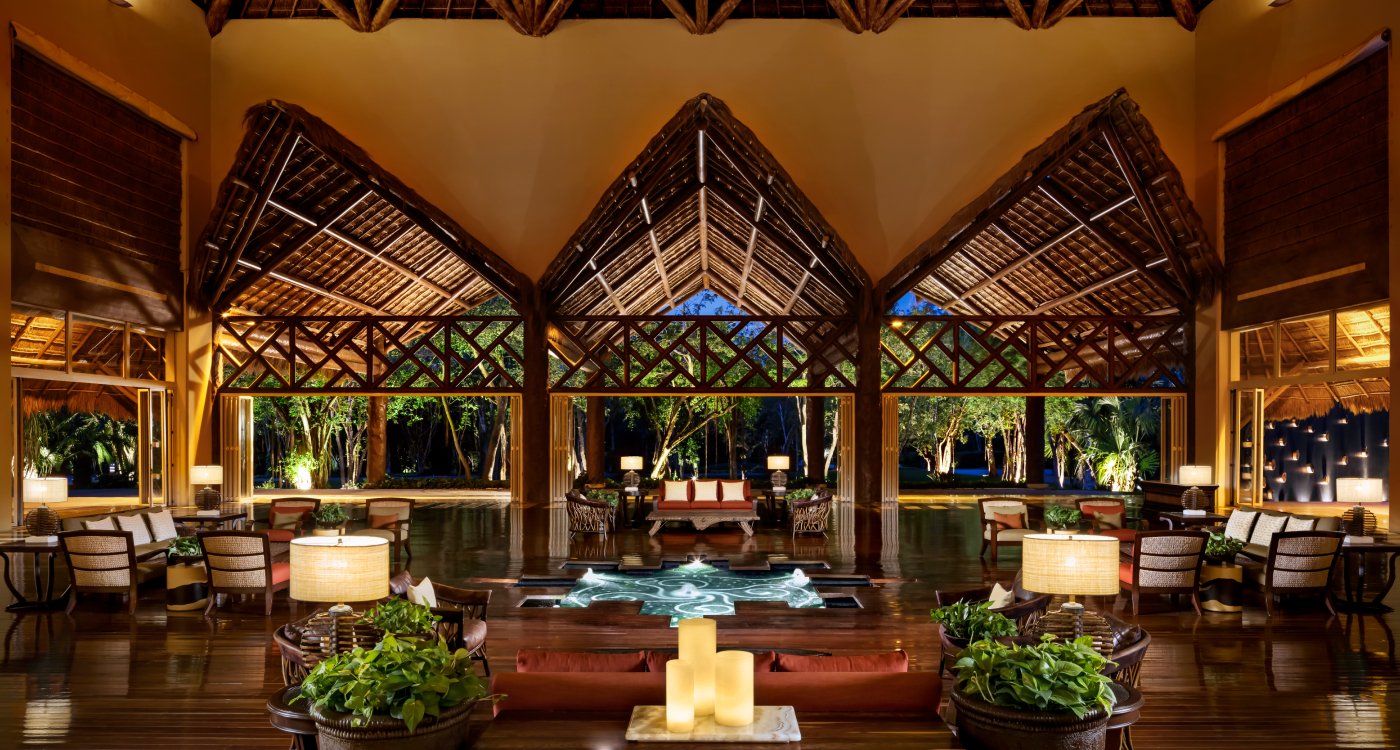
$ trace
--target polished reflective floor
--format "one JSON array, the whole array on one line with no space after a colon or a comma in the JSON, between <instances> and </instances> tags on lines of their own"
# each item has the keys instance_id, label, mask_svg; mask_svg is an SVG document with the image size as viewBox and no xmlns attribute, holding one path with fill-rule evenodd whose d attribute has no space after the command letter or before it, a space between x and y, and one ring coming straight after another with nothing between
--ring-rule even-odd
<instances>
[{"instance_id":1,"label":"polished reflective floor","mask_svg":"<svg viewBox=\"0 0 1400 750\"><path fill-rule=\"evenodd\" d=\"M753 538L723 527L700 535L675 525L654 537L626 527L607 538L568 535L561 511L515 509L494 503L433 503L419 509L414 529L412 571L455 585L492 588L489 651L494 668L509 669L516 649L527 646L642 648L675 645L668 615L641 615L641 602L595 602L586 609L521 608L529 596L562 595L566 589L516 587L520 576L577 575L567 562L610 561L646 564L699 554L741 565L779 561L825 561L833 574L868 574L874 587L821 587L854 596L859 608L791 609L783 602L738 602L736 615L720 618L720 645L792 647L841 652L905 648L915 669L935 669L939 657L935 629L927 621L935 590L1011 578L1019 564L1018 552L1004 552L999 565L979 563L975 505L946 498L928 498L882 508L838 507L829 536L797 537L769 522ZM281 684L270 633L283 622L311 610L283 599L270 619L250 603L206 619L197 614L166 613L163 587L145 588L135 617L97 600L85 601L74 615L0 613L0 747L151 748L284 748L287 742L266 721L263 700ZM1258 598L1249 599L1243 615L1196 614L1147 596L1139 622L1155 636L1141 675L1147 705L1133 735L1137 748L1384 748L1400 746L1400 675L1394 634L1400 614L1328 616L1318 602L1299 601L1268 619ZM1119 601L1118 617L1134 619Z\"/></svg>"}]
</instances>

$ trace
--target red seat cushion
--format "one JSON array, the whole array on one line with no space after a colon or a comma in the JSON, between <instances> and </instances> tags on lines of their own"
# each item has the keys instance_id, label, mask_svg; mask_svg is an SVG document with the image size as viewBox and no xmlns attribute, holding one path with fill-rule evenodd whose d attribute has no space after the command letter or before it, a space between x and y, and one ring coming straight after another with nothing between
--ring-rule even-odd
<instances>
[{"instance_id":1,"label":"red seat cushion","mask_svg":"<svg viewBox=\"0 0 1400 750\"><path fill-rule=\"evenodd\" d=\"M290 576L290 564L287 562L276 562L271 565L270 572L271 585L276 585L288 581Z\"/></svg>"},{"instance_id":2,"label":"red seat cushion","mask_svg":"<svg viewBox=\"0 0 1400 750\"><path fill-rule=\"evenodd\" d=\"M1094 535L1111 537L1123 542L1131 542L1135 540L1136 536L1136 531L1132 529L1103 529L1094 533Z\"/></svg>"},{"instance_id":3,"label":"red seat cushion","mask_svg":"<svg viewBox=\"0 0 1400 750\"><path fill-rule=\"evenodd\" d=\"M657 502L656 507L657 510L691 510L692 504L688 501L674 501L662 500Z\"/></svg>"},{"instance_id":4,"label":"red seat cushion","mask_svg":"<svg viewBox=\"0 0 1400 750\"><path fill-rule=\"evenodd\" d=\"M718 510L724 508L724 504L719 501L693 501L689 504L689 508L695 510Z\"/></svg>"},{"instance_id":5,"label":"red seat cushion","mask_svg":"<svg viewBox=\"0 0 1400 750\"><path fill-rule=\"evenodd\" d=\"M1019 513L1011 514L993 513L993 517L998 523L1002 524L1009 529L1017 529L1024 528L1023 519Z\"/></svg>"},{"instance_id":6,"label":"red seat cushion","mask_svg":"<svg viewBox=\"0 0 1400 750\"><path fill-rule=\"evenodd\" d=\"M780 653L776 655L775 671L780 672L908 672L908 654L902 650L877 654L850 656L805 656Z\"/></svg>"},{"instance_id":7,"label":"red seat cushion","mask_svg":"<svg viewBox=\"0 0 1400 750\"><path fill-rule=\"evenodd\" d=\"M267 536L270 542L281 543L290 543L295 537L295 531L288 529L268 529L261 532Z\"/></svg>"},{"instance_id":8,"label":"red seat cushion","mask_svg":"<svg viewBox=\"0 0 1400 750\"><path fill-rule=\"evenodd\" d=\"M664 673L666 662L677 658L677 652L653 651L646 651L646 657L647 671ZM771 651L754 653L754 672L772 672L775 661L775 653Z\"/></svg>"},{"instance_id":9,"label":"red seat cushion","mask_svg":"<svg viewBox=\"0 0 1400 750\"><path fill-rule=\"evenodd\" d=\"M1129 561L1120 562L1119 575L1120 582L1127 584L1131 584L1133 581L1133 563Z\"/></svg>"},{"instance_id":10,"label":"red seat cushion","mask_svg":"<svg viewBox=\"0 0 1400 750\"><path fill-rule=\"evenodd\" d=\"M517 652L516 665L517 672L591 672L598 673L645 672L647 665L645 652L605 653L563 651L544 649L522 649Z\"/></svg>"}]
</instances>

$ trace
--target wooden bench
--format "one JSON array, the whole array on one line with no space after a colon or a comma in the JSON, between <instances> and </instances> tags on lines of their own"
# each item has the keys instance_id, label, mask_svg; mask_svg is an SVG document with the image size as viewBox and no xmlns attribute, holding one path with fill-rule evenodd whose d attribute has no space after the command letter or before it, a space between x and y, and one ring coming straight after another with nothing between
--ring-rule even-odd
<instances>
[{"instance_id":1,"label":"wooden bench","mask_svg":"<svg viewBox=\"0 0 1400 750\"><path fill-rule=\"evenodd\" d=\"M751 506L747 508L729 510L723 509L655 510L648 514L647 520L653 522L649 534L655 536L665 522L672 521L689 521L696 531L702 531L717 523L732 522L737 523L748 536L753 536L753 524L760 519Z\"/></svg>"}]
</instances>

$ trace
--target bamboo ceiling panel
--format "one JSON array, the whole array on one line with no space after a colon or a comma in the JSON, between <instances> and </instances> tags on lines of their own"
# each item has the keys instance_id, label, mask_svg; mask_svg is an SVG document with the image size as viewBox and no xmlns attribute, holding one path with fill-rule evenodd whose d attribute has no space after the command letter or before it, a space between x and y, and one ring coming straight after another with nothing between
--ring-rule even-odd
<instances>
[{"instance_id":1,"label":"bamboo ceiling panel","mask_svg":"<svg viewBox=\"0 0 1400 750\"><path fill-rule=\"evenodd\" d=\"M507 263L381 167L345 137L299 107L272 100L249 111L246 135L200 242L194 291L215 310L268 315L332 316L357 315L405 316L463 314L499 295L517 305L529 283Z\"/></svg>"},{"instance_id":2,"label":"bamboo ceiling panel","mask_svg":"<svg viewBox=\"0 0 1400 750\"><path fill-rule=\"evenodd\" d=\"M551 264L541 282L547 308L559 316L604 315L649 316L669 311L703 288L715 291L749 315L770 318L789 316L849 316L869 279L839 237L762 144L717 98L705 94L688 101L607 190L591 214Z\"/></svg>"}]
</instances>

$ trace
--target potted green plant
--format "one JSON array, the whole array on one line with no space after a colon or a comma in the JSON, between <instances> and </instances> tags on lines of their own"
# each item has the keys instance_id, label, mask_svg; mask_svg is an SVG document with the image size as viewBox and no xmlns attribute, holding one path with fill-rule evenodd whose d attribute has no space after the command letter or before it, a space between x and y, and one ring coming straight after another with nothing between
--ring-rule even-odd
<instances>
[{"instance_id":1,"label":"potted green plant","mask_svg":"<svg viewBox=\"0 0 1400 750\"><path fill-rule=\"evenodd\" d=\"M959 651L971 642L991 638L1017 636L1016 622L990 609L990 601L977 602L958 602L932 610L931 619L940 626L940 638L944 643L946 651L950 645Z\"/></svg>"},{"instance_id":2,"label":"potted green plant","mask_svg":"<svg viewBox=\"0 0 1400 750\"><path fill-rule=\"evenodd\" d=\"M442 618L432 612L429 607L400 598L391 598L379 603L364 613L363 619L385 634L429 638L433 638L436 625Z\"/></svg>"},{"instance_id":3,"label":"potted green plant","mask_svg":"<svg viewBox=\"0 0 1400 750\"><path fill-rule=\"evenodd\" d=\"M1045 524L1053 531L1077 531L1083 514L1079 509L1062 505L1048 505L1044 511Z\"/></svg>"},{"instance_id":4,"label":"potted green plant","mask_svg":"<svg viewBox=\"0 0 1400 750\"><path fill-rule=\"evenodd\" d=\"M956 685L952 695L960 744L974 750L1084 750L1104 747L1107 722L1116 700L1111 680L1101 672L1110 662L1092 648L1092 639L1085 635L1071 642L1062 642L1046 634L1038 644L1010 645L990 640L975 641L962 652L955 665Z\"/></svg>"},{"instance_id":5,"label":"potted green plant","mask_svg":"<svg viewBox=\"0 0 1400 750\"><path fill-rule=\"evenodd\" d=\"M172 539L167 549L167 564L179 564L190 565L200 561L203 555L202 546L197 537L189 536L178 536Z\"/></svg>"},{"instance_id":6,"label":"potted green plant","mask_svg":"<svg viewBox=\"0 0 1400 750\"><path fill-rule=\"evenodd\" d=\"M322 504L311 514L316 527L312 532L312 536L338 536L343 534L343 528L349 517L341 504Z\"/></svg>"},{"instance_id":7,"label":"potted green plant","mask_svg":"<svg viewBox=\"0 0 1400 750\"><path fill-rule=\"evenodd\" d=\"M614 507L618 504L619 498L619 492L616 490L602 489L590 489L586 491L586 497L591 500L605 502Z\"/></svg>"},{"instance_id":8,"label":"potted green plant","mask_svg":"<svg viewBox=\"0 0 1400 750\"><path fill-rule=\"evenodd\" d=\"M1232 565L1236 556L1245 546L1243 541L1225 535L1224 531L1211 531L1205 544L1204 555L1207 561L1217 565Z\"/></svg>"},{"instance_id":9,"label":"potted green plant","mask_svg":"<svg viewBox=\"0 0 1400 750\"><path fill-rule=\"evenodd\" d=\"M790 489L785 493L784 498L787 502L792 503L801 502L809 500L814 496L814 490L810 489ZM789 486L792 486L790 481Z\"/></svg>"},{"instance_id":10,"label":"potted green plant","mask_svg":"<svg viewBox=\"0 0 1400 750\"><path fill-rule=\"evenodd\" d=\"M303 681L297 699L310 701L310 712L318 727L318 747L324 750L363 750L371 748L402 750L457 750L463 743L466 722L474 704L487 696L486 685L476 676L471 659L465 648L450 652L443 641L386 636L371 649L358 648L320 662Z\"/></svg>"}]
</instances>

